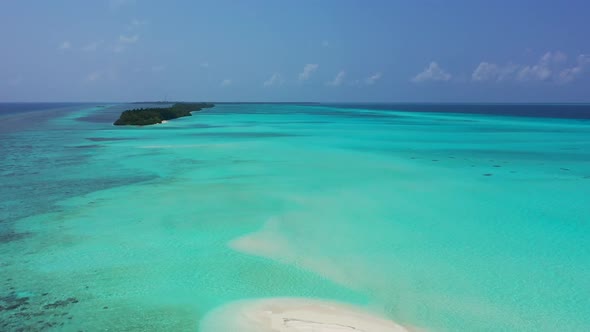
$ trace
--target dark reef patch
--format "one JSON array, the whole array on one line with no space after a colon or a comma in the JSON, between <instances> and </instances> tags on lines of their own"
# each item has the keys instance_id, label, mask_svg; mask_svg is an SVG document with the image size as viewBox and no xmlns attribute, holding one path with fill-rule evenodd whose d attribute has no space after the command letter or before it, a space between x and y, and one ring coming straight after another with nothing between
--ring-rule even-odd
<instances>
[{"instance_id":1,"label":"dark reef patch","mask_svg":"<svg viewBox=\"0 0 590 332\"><path fill-rule=\"evenodd\" d=\"M72 148L83 149L91 149L104 147L101 145L95 144L91 144L89 145L82 145L72 146Z\"/></svg>"},{"instance_id":2,"label":"dark reef patch","mask_svg":"<svg viewBox=\"0 0 590 332\"><path fill-rule=\"evenodd\" d=\"M85 139L96 142L109 141L117 141L130 140L134 140L137 138L132 138L114 137L110 138L96 137L90 137Z\"/></svg>"},{"instance_id":3,"label":"dark reef patch","mask_svg":"<svg viewBox=\"0 0 590 332\"><path fill-rule=\"evenodd\" d=\"M540 166L549 157L548 153L543 151L522 150L510 149L482 148L477 149L469 147L459 148L446 149L439 151L443 153L455 155L467 156L471 159L477 158L478 159L485 160L491 164L498 164L507 163L504 161L500 161L498 156L514 161L518 160L533 161L538 161ZM577 162L582 160L587 157L583 154L570 151L555 151L550 154L551 159L558 159L564 162L571 161Z\"/></svg>"},{"instance_id":4,"label":"dark reef patch","mask_svg":"<svg viewBox=\"0 0 590 332\"><path fill-rule=\"evenodd\" d=\"M29 304L29 297L20 297L15 294L17 293L12 292L9 294L4 296L0 296L0 312L3 311L9 311L18 309L24 306Z\"/></svg>"},{"instance_id":5,"label":"dark reef patch","mask_svg":"<svg viewBox=\"0 0 590 332\"><path fill-rule=\"evenodd\" d=\"M4 184L4 191L0 191L0 219L5 223L10 223L19 219L42 213L47 213L55 210L55 203L61 200L90 193L101 190L148 181L157 178L157 176L144 176L137 175L129 177L104 177L88 179L55 180L49 181L42 178L36 179L25 179L16 176L6 180Z\"/></svg>"},{"instance_id":6,"label":"dark reef patch","mask_svg":"<svg viewBox=\"0 0 590 332\"><path fill-rule=\"evenodd\" d=\"M274 132L209 132L209 133L206 132L202 133L197 133L191 134L191 136L208 137L217 137L238 138L261 138L284 137L296 137L302 135L284 133Z\"/></svg>"},{"instance_id":7,"label":"dark reef patch","mask_svg":"<svg viewBox=\"0 0 590 332\"><path fill-rule=\"evenodd\" d=\"M333 123L333 121L313 121L309 120L311 121L294 121L289 123L296 124L322 124Z\"/></svg>"},{"instance_id":8,"label":"dark reef patch","mask_svg":"<svg viewBox=\"0 0 590 332\"><path fill-rule=\"evenodd\" d=\"M20 240L25 238L31 235L31 233L20 233L9 230L7 231L0 232L0 244L7 243Z\"/></svg>"},{"instance_id":9,"label":"dark reef patch","mask_svg":"<svg viewBox=\"0 0 590 332\"><path fill-rule=\"evenodd\" d=\"M13 291L6 295L0 297L0 320L2 331L38 331L49 330L59 326L63 326L67 323L71 321L73 317L64 308L79 302L76 298L72 297L62 300L57 300L51 303L46 303L46 297L33 295L25 296L21 296Z\"/></svg>"},{"instance_id":10,"label":"dark reef patch","mask_svg":"<svg viewBox=\"0 0 590 332\"><path fill-rule=\"evenodd\" d=\"M217 125L199 124L195 124L190 127L195 128L220 128L225 127L227 126Z\"/></svg>"},{"instance_id":11,"label":"dark reef patch","mask_svg":"<svg viewBox=\"0 0 590 332\"><path fill-rule=\"evenodd\" d=\"M68 306L68 305L78 303L79 301L75 298L71 297L64 300L58 300L52 303L47 304L42 307L45 309L51 309Z\"/></svg>"}]
</instances>

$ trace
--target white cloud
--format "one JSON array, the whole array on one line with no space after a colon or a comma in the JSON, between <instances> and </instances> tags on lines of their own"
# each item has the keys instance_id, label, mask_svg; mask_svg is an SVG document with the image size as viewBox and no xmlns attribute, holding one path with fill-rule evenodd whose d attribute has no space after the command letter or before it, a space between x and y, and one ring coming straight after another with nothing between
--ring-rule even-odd
<instances>
[{"instance_id":1,"label":"white cloud","mask_svg":"<svg viewBox=\"0 0 590 332\"><path fill-rule=\"evenodd\" d=\"M284 79L281 77L283 76L278 73L274 73L270 78L263 83L264 87L265 86L282 85L284 83Z\"/></svg>"},{"instance_id":2,"label":"white cloud","mask_svg":"<svg viewBox=\"0 0 590 332\"><path fill-rule=\"evenodd\" d=\"M546 52L535 64L522 65L510 64L502 65L486 62L481 62L472 74L472 80L480 82L487 81L497 81L514 80L522 82L537 81L550 81L560 83L566 83L572 81L582 73L586 67L590 67L590 58L586 61L583 55L579 56L577 62L576 66L563 68L567 60L567 55L559 51L554 52Z\"/></svg>"},{"instance_id":3,"label":"white cloud","mask_svg":"<svg viewBox=\"0 0 590 332\"><path fill-rule=\"evenodd\" d=\"M83 51L90 52L96 51L98 48L102 43L102 41L98 41L96 42L92 42L88 44L82 48Z\"/></svg>"},{"instance_id":4,"label":"white cloud","mask_svg":"<svg viewBox=\"0 0 590 332\"><path fill-rule=\"evenodd\" d=\"M560 51L555 51L557 52L548 52L542 56L542 57L539 62L548 64L553 63L562 63L566 61L567 61L567 55L564 53Z\"/></svg>"},{"instance_id":5,"label":"white cloud","mask_svg":"<svg viewBox=\"0 0 590 332\"><path fill-rule=\"evenodd\" d=\"M204 68L206 68L210 67L210 64L207 62L204 62L200 63L200 66Z\"/></svg>"},{"instance_id":6,"label":"white cloud","mask_svg":"<svg viewBox=\"0 0 590 332\"><path fill-rule=\"evenodd\" d=\"M582 68L578 66L570 68L563 69L563 70L559 72L559 83L568 83L572 81L582 73Z\"/></svg>"},{"instance_id":7,"label":"white cloud","mask_svg":"<svg viewBox=\"0 0 590 332\"><path fill-rule=\"evenodd\" d=\"M560 71L558 75L558 83L569 83L575 79L587 70L590 66L590 55L580 54L577 59L577 65L573 67L566 68Z\"/></svg>"},{"instance_id":8,"label":"white cloud","mask_svg":"<svg viewBox=\"0 0 590 332\"><path fill-rule=\"evenodd\" d=\"M327 82L327 85L334 86L340 86L344 81L344 79L346 75L345 71L339 71L332 81Z\"/></svg>"},{"instance_id":9,"label":"white cloud","mask_svg":"<svg viewBox=\"0 0 590 332\"><path fill-rule=\"evenodd\" d=\"M523 67L518 73L517 78L520 81L526 81L537 80L542 81L546 80L550 78L552 73L551 69L547 65L541 64L536 65L528 66Z\"/></svg>"},{"instance_id":10,"label":"white cloud","mask_svg":"<svg viewBox=\"0 0 590 332\"><path fill-rule=\"evenodd\" d=\"M131 36L121 35L119 37L119 42L123 43L128 44L136 43L139 39L139 35L136 34Z\"/></svg>"},{"instance_id":11,"label":"white cloud","mask_svg":"<svg viewBox=\"0 0 590 332\"><path fill-rule=\"evenodd\" d=\"M312 74L313 73L318 69L319 65L317 64L306 64L303 69L303 70L299 75L299 80L302 81L308 80Z\"/></svg>"},{"instance_id":12,"label":"white cloud","mask_svg":"<svg viewBox=\"0 0 590 332\"><path fill-rule=\"evenodd\" d=\"M86 79L88 80L86 81L95 81L99 80L102 76L102 73L101 73L97 71L89 74Z\"/></svg>"},{"instance_id":13,"label":"white cloud","mask_svg":"<svg viewBox=\"0 0 590 332\"><path fill-rule=\"evenodd\" d=\"M553 73L553 67L557 64L563 63L567 60L567 56L563 53L559 51L555 52L548 52L543 55L540 59L537 64L524 66L519 72L516 78L521 81L543 81L547 80L551 78Z\"/></svg>"},{"instance_id":14,"label":"white cloud","mask_svg":"<svg viewBox=\"0 0 590 332\"><path fill-rule=\"evenodd\" d=\"M510 79L514 77L515 73L519 70L520 66L512 64L502 65L491 63L485 62L481 62L472 74L472 80L481 82L486 81L502 81Z\"/></svg>"},{"instance_id":15,"label":"white cloud","mask_svg":"<svg viewBox=\"0 0 590 332\"><path fill-rule=\"evenodd\" d=\"M498 74L497 79L499 81L504 81L512 79L519 68L519 66L511 63L501 67Z\"/></svg>"},{"instance_id":16,"label":"white cloud","mask_svg":"<svg viewBox=\"0 0 590 332\"><path fill-rule=\"evenodd\" d=\"M63 50L70 49L72 46L70 42L68 41L64 41L59 45L58 49Z\"/></svg>"},{"instance_id":17,"label":"white cloud","mask_svg":"<svg viewBox=\"0 0 590 332\"><path fill-rule=\"evenodd\" d=\"M133 19L131 22L131 26L134 27L138 27L149 24L147 20Z\"/></svg>"},{"instance_id":18,"label":"white cloud","mask_svg":"<svg viewBox=\"0 0 590 332\"><path fill-rule=\"evenodd\" d=\"M366 79L365 82L368 85L372 85L376 83L377 81L381 79L382 75L381 71L376 73Z\"/></svg>"},{"instance_id":19,"label":"white cloud","mask_svg":"<svg viewBox=\"0 0 590 332\"><path fill-rule=\"evenodd\" d=\"M424 69L424 71L416 75L412 80L412 81L417 83L429 81L448 81L452 78L451 74L447 72L438 65L437 62L432 61L429 66Z\"/></svg>"},{"instance_id":20,"label":"white cloud","mask_svg":"<svg viewBox=\"0 0 590 332\"><path fill-rule=\"evenodd\" d=\"M113 81L118 79L119 77L119 73L116 69L111 67L112 68L104 68L91 72L87 75L86 75L85 79L87 82L91 82L107 80Z\"/></svg>"},{"instance_id":21,"label":"white cloud","mask_svg":"<svg viewBox=\"0 0 590 332\"><path fill-rule=\"evenodd\" d=\"M495 64L486 62L481 62L472 74L472 79L475 81L484 81L497 79L496 78L499 71L499 66Z\"/></svg>"},{"instance_id":22,"label":"white cloud","mask_svg":"<svg viewBox=\"0 0 590 332\"><path fill-rule=\"evenodd\" d=\"M138 34L130 35L123 35L123 34L119 36L118 42L117 44L113 46L112 50L116 53L120 53L124 51L128 45L131 45L137 43L139 39L139 35Z\"/></svg>"},{"instance_id":23,"label":"white cloud","mask_svg":"<svg viewBox=\"0 0 590 332\"><path fill-rule=\"evenodd\" d=\"M232 84L232 80L230 79L224 79L223 81L222 79L221 86L225 86L224 87L228 86Z\"/></svg>"}]
</instances>

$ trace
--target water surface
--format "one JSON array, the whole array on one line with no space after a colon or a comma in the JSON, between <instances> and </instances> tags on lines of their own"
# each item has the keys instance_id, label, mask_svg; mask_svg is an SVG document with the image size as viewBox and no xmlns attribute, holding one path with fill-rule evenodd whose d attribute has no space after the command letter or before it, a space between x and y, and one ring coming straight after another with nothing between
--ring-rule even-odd
<instances>
[{"instance_id":1,"label":"water surface","mask_svg":"<svg viewBox=\"0 0 590 332\"><path fill-rule=\"evenodd\" d=\"M530 105L512 112L506 105L496 105L500 116L441 105L441 109L375 105L220 104L214 108L160 125L139 128L110 125L128 105L62 105L25 113L13 111L4 116L0 128L0 251L2 259L0 313L3 330L54 328L58 330L197 330L200 319L213 308L238 299L295 296L334 300L359 305L401 323L437 331L584 331L590 329L590 204L590 123L584 106L564 108L576 116L552 116L560 106L540 110L545 116L526 116L538 106ZM241 247L231 245L246 237L259 246Z\"/></svg>"}]
</instances>

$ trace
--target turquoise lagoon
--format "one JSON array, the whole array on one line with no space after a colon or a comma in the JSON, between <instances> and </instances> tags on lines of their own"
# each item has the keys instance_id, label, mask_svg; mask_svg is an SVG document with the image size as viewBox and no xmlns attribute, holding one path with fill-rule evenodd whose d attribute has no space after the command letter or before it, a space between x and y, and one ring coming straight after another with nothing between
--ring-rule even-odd
<instances>
[{"instance_id":1,"label":"turquoise lagoon","mask_svg":"<svg viewBox=\"0 0 590 332\"><path fill-rule=\"evenodd\" d=\"M498 116L482 114L392 111L353 106L266 104L221 104L211 109L157 126L120 128L110 125L127 105L62 105L57 109L3 115L0 119L0 270L0 330L115 330L198 331L200 321L210 310L236 300L272 297L306 297L355 304L400 323L433 331L586 331L590 329L590 129L589 120Z\"/></svg>"}]
</instances>

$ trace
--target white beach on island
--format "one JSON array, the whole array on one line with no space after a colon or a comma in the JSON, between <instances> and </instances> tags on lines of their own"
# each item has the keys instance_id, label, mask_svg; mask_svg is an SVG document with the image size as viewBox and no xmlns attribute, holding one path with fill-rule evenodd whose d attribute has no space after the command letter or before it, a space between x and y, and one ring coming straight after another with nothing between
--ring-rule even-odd
<instances>
[{"instance_id":1,"label":"white beach on island","mask_svg":"<svg viewBox=\"0 0 590 332\"><path fill-rule=\"evenodd\" d=\"M302 331L325 332L341 331L392 332L410 331L408 328L361 308L346 303L300 297L279 297L273 298L245 300L233 302L214 310L203 319L202 332L230 331L261 332L269 331L294 332ZM237 238L229 242L228 246L234 250L247 254L268 258L287 264L293 264L305 269L319 274L333 281L343 285L351 285L355 283L350 279L356 279L356 274L336 263L327 259L308 257L297 250L296 246L286 237L281 232L281 220L271 219L260 230Z\"/></svg>"},{"instance_id":2,"label":"white beach on island","mask_svg":"<svg viewBox=\"0 0 590 332\"><path fill-rule=\"evenodd\" d=\"M247 332L330 332L363 331L368 332L406 332L410 330L394 322L372 314L354 306L328 301L300 298L271 298L267 299L236 301L220 307L210 312L202 321L199 329L203 332L236 331Z\"/></svg>"}]
</instances>

